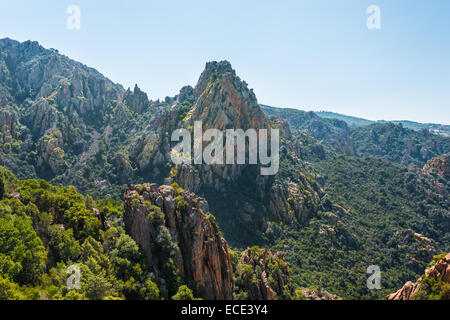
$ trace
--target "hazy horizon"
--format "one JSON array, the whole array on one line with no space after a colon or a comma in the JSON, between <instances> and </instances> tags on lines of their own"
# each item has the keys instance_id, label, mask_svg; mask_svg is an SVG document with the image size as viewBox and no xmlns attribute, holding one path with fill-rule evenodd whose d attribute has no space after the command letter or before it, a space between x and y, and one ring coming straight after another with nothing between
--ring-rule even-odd
<instances>
[{"instance_id":1,"label":"hazy horizon","mask_svg":"<svg viewBox=\"0 0 450 320\"><path fill-rule=\"evenodd\" d=\"M207 61L228 60L241 78L253 88L260 104L311 111L328 111L371 120L406 120L424 123L450 124L450 45L446 31L450 29L450 22L446 16L450 9L450 2L438 0L429 3L412 3L402 0L393 3L385 0L371 1L339 1L322 0L314 3L303 1L286 1L277 4L263 1L229 2L225 5L201 1L186 3L182 1L133 1L125 3L50 0L38 3L30 3L20 0L13 3L0 3L0 38L8 37L20 41L38 41L44 48L54 48L70 58L94 68L115 82L131 88L136 84L154 100L177 94L182 86L195 84ZM81 30L69 30L65 23L70 15L65 11L73 3L81 8ZM370 5L378 5L381 11L381 30L369 30L365 24L369 16L366 11Z\"/></svg>"}]
</instances>

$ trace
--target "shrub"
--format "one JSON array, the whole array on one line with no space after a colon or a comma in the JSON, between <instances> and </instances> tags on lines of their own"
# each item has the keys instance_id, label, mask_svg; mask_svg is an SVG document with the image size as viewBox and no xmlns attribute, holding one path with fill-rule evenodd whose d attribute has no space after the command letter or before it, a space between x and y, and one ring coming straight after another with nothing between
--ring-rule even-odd
<instances>
[{"instance_id":1,"label":"shrub","mask_svg":"<svg viewBox=\"0 0 450 320\"><path fill-rule=\"evenodd\" d=\"M181 195L177 195L179 196L175 197L175 203L178 210L182 213L186 213L188 209L189 205L187 201L185 201L183 196Z\"/></svg>"},{"instance_id":2,"label":"shrub","mask_svg":"<svg viewBox=\"0 0 450 320\"><path fill-rule=\"evenodd\" d=\"M173 297L172 295L172 300L194 300L193 291L190 289L185 285L178 287L178 291Z\"/></svg>"}]
</instances>

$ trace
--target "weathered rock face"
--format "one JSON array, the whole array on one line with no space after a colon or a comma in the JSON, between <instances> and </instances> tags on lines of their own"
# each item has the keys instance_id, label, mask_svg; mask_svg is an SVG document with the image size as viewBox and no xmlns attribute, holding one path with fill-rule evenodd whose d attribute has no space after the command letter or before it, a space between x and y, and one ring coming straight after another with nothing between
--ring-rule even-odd
<instances>
[{"instance_id":1,"label":"weathered rock face","mask_svg":"<svg viewBox=\"0 0 450 320\"><path fill-rule=\"evenodd\" d=\"M437 261L435 265L425 271L425 278L431 278L437 280L441 280L445 283L450 283L450 253L443 258ZM396 292L387 296L386 299L389 300L413 300L415 295L421 290L423 286L427 286L424 283L423 278L419 278L415 284L409 281L400 289Z\"/></svg>"},{"instance_id":2,"label":"weathered rock face","mask_svg":"<svg viewBox=\"0 0 450 320\"><path fill-rule=\"evenodd\" d=\"M271 191L269 195L270 201L269 207L271 211L278 214L282 220L292 223L293 222L305 223L309 218L317 209L317 205L320 200L319 195L316 191L309 187L308 193L305 193L305 186L300 183L291 181L285 181L283 182L275 183L272 187Z\"/></svg>"},{"instance_id":3,"label":"weathered rock face","mask_svg":"<svg viewBox=\"0 0 450 320\"><path fill-rule=\"evenodd\" d=\"M150 104L147 94L145 92L141 91L137 85L135 85L133 92L129 89L124 93L123 101L130 109L136 112L140 113L144 112L149 108Z\"/></svg>"},{"instance_id":4,"label":"weathered rock face","mask_svg":"<svg viewBox=\"0 0 450 320\"><path fill-rule=\"evenodd\" d=\"M98 115L111 101L118 100L124 90L120 85L116 85L93 69L74 61L52 49L47 51L36 42L28 41L21 43L7 39L3 39L0 49L7 54L3 61L7 68L3 71L1 76L6 84L17 83L19 87L15 88L11 84L15 98L19 101L31 93L33 99L43 98L53 100L59 105L66 106L69 111L76 111L87 121L94 115Z\"/></svg>"},{"instance_id":5,"label":"weathered rock face","mask_svg":"<svg viewBox=\"0 0 450 320\"><path fill-rule=\"evenodd\" d=\"M284 253L280 252L273 253L265 249L253 248L249 248L242 253L240 261L240 266L237 271L237 278L239 279L237 285L242 289L248 293L248 299L253 300L274 300L279 298L285 290L293 289L287 287L291 277L288 267L284 260ZM251 269L255 273L248 273ZM254 281L255 276L257 281Z\"/></svg>"},{"instance_id":6,"label":"weathered rock face","mask_svg":"<svg viewBox=\"0 0 450 320\"><path fill-rule=\"evenodd\" d=\"M221 130L231 126L231 128L246 130L250 128L256 129L264 127L267 122L266 116L260 109L255 95L251 89L248 89L248 85L238 77L228 61L222 61L220 62L209 62L200 77L194 91L196 101L193 107L186 117L186 121L190 126L192 121L203 121L204 128L215 128Z\"/></svg>"},{"instance_id":7,"label":"weathered rock face","mask_svg":"<svg viewBox=\"0 0 450 320\"><path fill-rule=\"evenodd\" d=\"M423 171L426 172L435 172L440 175L446 178L446 179L450 179L450 154L446 154L439 157L436 157L428 161L426 165L423 167Z\"/></svg>"},{"instance_id":8,"label":"weathered rock face","mask_svg":"<svg viewBox=\"0 0 450 320\"><path fill-rule=\"evenodd\" d=\"M438 260L434 266L426 270L425 275L428 277L432 277L436 279L440 279L445 282L450 283L450 253L449 253L442 259Z\"/></svg>"},{"instance_id":9,"label":"weathered rock face","mask_svg":"<svg viewBox=\"0 0 450 320\"><path fill-rule=\"evenodd\" d=\"M9 108L0 108L0 143L7 143L12 141L16 134L16 121L17 121L15 113Z\"/></svg>"},{"instance_id":10,"label":"weathered rock face","mask_svg":"<svg viewBox=\"0 0 450 320\"><path fill-rule=\"evenodd\" d=\"M205 215L206 204L203 199L198 197L194 194L168 186L162 186L158 187L154 184L145 184L138 186L130 186L124 196L124 205L125 211L124 216L125 228L130 235L143 249L146 254L147 262L156 272L160 272L160 255L155 246L161 226L151 218L155 210L154 205L162 211L164 217L162 226L168 229L173 242L178 247L173 258L179 270L185 277L194 281L198 291L203 293L205 299L232 299L232 271L231 260L226 242L220 235L219 230L212 215Z\"/></svg>"},{"instance_id":11,"label":"weathered rock face","mask_svg":"<svg viewBox=\"0 0 450 320\"><path fill-rule=\"evenodd\" d=\"M60 173L62 171L64 164L64 151L61 147L62 143L62 134L58 129L53 131L49 131L47 135L43 136L38 143L38 153L37 168L43 171L50 170L54 174Z\"/></svg>"},{"instance_id":12,"label":"weathered rock face","mask_svg":"<svg viewBox=\"0 0 450 320\"><path fill-rule=\"evenodd\" d=\"M421 279L418 279L416 283L411 283L413 282L409 281L400 289L397 292L390 295L385 299L389 300L412 300L412 298L415 294L419 292L421 283Z\"/></svg>"},{"instance_id":13,"label":"weathered rock face","mask_svg":"<svg viewBox=\"0 0 450 320\"><path fill-rule=\"evenodd\" d=\"M47 99L39 99L30 107L26 114L24 119L26 124L28 124L31 129L31 133L36 137L39 137L45 134L46 131L50 129L54 129L57 127L58 117L58 113L56 109L48 103Z\"/></svg>"}]
</instances>

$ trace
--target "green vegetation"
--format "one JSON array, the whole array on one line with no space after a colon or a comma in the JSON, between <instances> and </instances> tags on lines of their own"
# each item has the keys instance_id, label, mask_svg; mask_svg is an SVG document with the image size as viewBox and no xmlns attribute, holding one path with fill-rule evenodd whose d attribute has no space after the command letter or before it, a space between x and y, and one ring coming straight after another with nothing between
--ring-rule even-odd
<instances>
[{"instance_id":1,"label":"green vegetation","mask_svg":"<svg viewBox=\"0 0 450 320\"><path fill-rule=\"evenodd\" d=\"M450 152L450 138L431 134L427 130L415 131L404 128L401 124L383 123L377 123L368 126L357 128L352 131L351 138L355 146L356 154L360 156L375 156L383 158L393 162L417 166L421 168L427 161L434 157Z\"/></svg>"},{"instance_id":2,"label":"green vegetation","mask_svg":"<svg viewBox=\"0 0 450 320\"><path fill-rule=\"evenodd\" d=\"M274 222L265 234L266 240L272 251L280 250L286 252L286 260L292 268L296 285L307 288L316 285L344 298L361 299L380 299L402 287L405 282L417 279L426 267L434 250L447 253L450 243L448 212L449 202L448 198L439 196L438 188L425 176L407 168L375 157L365 158L357 158L338 155L330 155L326 160L316 160L313 165L314 171L320 172L325 194L322 198L318 211L306 225L298 228L279 222ZM366 270L369 265L379 265L382 271L382 290L368 290L365 283L368 276ZM436 242L427 242L411 236L416 232ZM432 217L427 212L433 212Z\"/></svg>"},{"instance_id":3,"label":"green vegetation","mask_svg":"<svg viewBox=\"0 0 450 320\"><path fill-rule=\"evenodd\" d=\"M172 297L172 300L195 300L193 294L192 290L190 289L185 285L181 286L180 286L177 293Z\"/></svg>"},{"instance_id":4,"label":"green vegetation","mask_svg":"<svg viewBox=\"0 0 450 320\"><path fill-rule=\"evenodd\" d=\"M436 279L433 277L427 277L425 274L421 276L422 281L420 290L412 297L416 300L450 300L450 283L446 282L441 279ZM442 254L434 257L433 261L430 262L429 267L433 266L440 260L445 258L446 254Z\"/></svg>"},{"instance_id":5,"label":"green vegetation","mask_svg":"<svg viewBox=\"0 0 450 320\"><path fill-rule=\"evenodd\" d=\"M285 118L293 129L305 131L329 149L342 154L361 157L374 156L386 159L393 162L421 167L432 158L450 152L450 138L443 136L432 134L427 129L449 131L448 126L432 125L422 125L404 121L384 122L372 122L362 119L323 112L307 112L295 109L285 109L262 106L262 110L267 114Z\"/></svg>"},{"instance_id":6,"label":"green vegetation","mask_svg":"<svg viewBox=\"0 0 450 320\"><path fill-rule=\"evenodd\" d=\"M73 300L96 299L160 299L164 297L158 286L160 279L152 277L146 265L143 252L132 238L126 234L121 226L122 203L111 200L94 201L90 196L83 197L72 187L59 187L53 186L42 180L18 180L8 171L0 167L0 177L9 177L3 184L12 189L17 198L7 198L0 201L0 299L57 299ZM182 293L187 291L181 288L182 280L172 258L176 248L166 227L161 224L156 244L161 260L165 262L164 273L168 286L169 294L179 292L178 298L184 297ZM67 288L68 266L78 266L81 276L80 290ZM153 206L151 219L156 223L164 224L164 217L159 208ZM106 230L102 230L101 222L94 210L108 217L112 227Z\"/></svg>"},{"instance_id":7,"label":"green vegetation","mask_svg":"<svg viewBox=\"0 0 450 320\"><path fill-rule=\"evenodd\" d=\"M284 260L262 249L257 246L253 246L246 251L249 262L245 263L241 261L234 263L234 276L233 281L235 285L235 298L239 300L248 299L254 300L265 299L268 297L261 296L260 290L262 285L270 287L276 299L290 300L296 298L293 294L295 291L292 277L291 277L289 268Z\"/></svg>"},{"instance_id":8,"label":"green vegetation","mask_svg":"<svg viewBox=\"0 0 450 320\"><path fill-rule=\"evenodd\" d=\"M206 172L199 166L174 167L166 157L170 147L171 130L184 126L194 105L214 101L213 113L204 112L200 117L213 125L225 121L225 128L248 123L265 123L289 132L282 121L264 117L250 119L248 112L228 112L234 105L224 106L231 101L253 107L253 95L240 80L220 76L217 71L204 84L203 95L192 87L184 87L177 97L152 102L138 89L126 91L94 70L44 48L10 40L2 38L0 46L0 65L5 65L7 70L23 70L20 78L16 72L6 72L0 83L0 95L7 103L0 106L0 160L9 170L0 169L0 298L19 299L190 299L199 292L191 292L193 279L182 279L176 264L177 244L173 242L161 209L149 202L141 203L138 196L130 202L132 207L147 206L145 223L152 223L152 252L156 252L159 274L147 265L143 251L124 231L122 197L127 184L180 182L198 187L198 194L205 198L213 214L206 218L215 226L220 225L229 244L241 250L254 244L286 253L285 260L293 268L287 291L277 290L277 298L305 299L305 292L295 287L324 289L345 298L378 299L400 288L407 280L416 280L434 254L450 251L449 182L435 172L423 175L420 169L430 158L450 152L450 138L431 134L426 130L415 131L404 128L448 130L448 126L434 126L403 122L405 127L391 123L368 123L364 120L331 114L260 106L267 114L284 118L290 123L292 134L281 135L280 169L277 175L261 178L258 165ZM231 251L237 289L236 298L242 299L256 297L251 288L261 281L261 267L241 263L239 251ZM382 271L382 290L367 290L366 283L368 265L379 265ZM447 296L448 288L443 284L426 278L427 288L419 296L435 299ZM184 217L191 209L180 186L174 183L176 214ZM78 266L81 271L81 289L71 290L66 285L68 266ZM266 264L269 284L275 285L276 273L287 268L282 261L270 258ZM43 78L30 76L30 70L45 70L50 60L54 72L46 73ZM260 259L261 249L253 247L250 254ZM47 97L40 97L43 87Z\"/></svg>"},{"instance_id":9,"label":"green vegetation","mask_svg":"<svg viewBox=\"0 0 450 320\"><path fill-rule=\"evenodd\" d=\"M176 208L182 213L186 213L188 209L189 205L187 201L186 201L182 195L177 195L179 196L176 196L174 200L175 200Z\"/></svg>"}]
</instances>

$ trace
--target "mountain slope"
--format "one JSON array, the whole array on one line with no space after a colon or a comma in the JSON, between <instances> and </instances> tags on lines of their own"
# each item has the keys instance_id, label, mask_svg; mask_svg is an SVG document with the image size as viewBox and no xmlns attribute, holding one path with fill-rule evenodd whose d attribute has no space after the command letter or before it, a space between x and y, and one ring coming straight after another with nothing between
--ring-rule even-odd
<instances>
[{"instance_id":1,"label":"mountain slope","mask_svg":"<svg viewBox=\"0 0 450 320\"><path fill-rule=\"evenodd\" d=\"M344 122L336 119L322 119L313 113L260 107L252 90L240 79L227 61L207 63L195 87L184 86L176 97L168 97L163 101L152 101L138 88L124 90L91 69L31 42L21 43L4 38L0 43L2 63L0 121L2 125L0 147L1 163L22 178L42 178L58 185L74 185L79 192L92 195L95 199L110 198L103 202L106 212L121 212L114 200L121 200L126 189L127 223L120 225L145 249L134 263L143 263L169 275L172 290L159 284L162 294L169 297L179 288L177 269L194 280L208 279L202 287L186 283L195 293L206 292L206 297L229 297L229 282L224 280L227 273L216 274L207 268L199 275L199 266L186 268L179 255L166 255L167 264L144 259L161 249L146 246L148 236L170 252L176 243L182 250L182 260L198 254L191 249L209 248L200 255L214 266L222 249L216 233L203 233L217 240L210 246L202 247L192 233L183 233L186 226L211 226L202 218L199 225L182 216L166 228L181 239L171 241L160 225L140 224L144 231L138 233L132 221L153 212L152 218L162 217L151 209L161 201L144 195L147 181L162 185L176 183L188 191L182 193L188 198L191 191L206 200L229 244L241 251L256 244L272 249L273 254L252 250L246 255L267 257L267 263L255 263L246 258L242 259L238 279L242 297L294 297L294 286L317 286L346 298L381 298L409 279L416 277L433 254L448 250L449 205L448 200L449 186L440 161L429 163L430 170L421 170L428 160L448 151L448 140L422 132L416 132L391 124L379 124L353 129ZM280 129L280 169L274 176L261 176L259 164L225 165L173 164L170 156L174 143L170 141L171 133L178 128L193 130L194 121L202 121L204 128ZM104 228L102 219L96 221L88 204L58 210L49 206L44 212L70 221L76 239L82 246L86 234L94 232L96 242L104 243L97 235ZM372 264L380 265L387 275L381 292L370 291L365 287L366 267ZM287 277L283 263L278 262L275 272L284 280L278 282L245 270L265 268L283 256L280 251L294 271ZM66 203L53 195L55 191L43 181L25 183L49 192L37 192L33 204ZM140 273L134 278L139 284L128 283L132 295L142 296L136 288L147 286ZM98 243L89 240L84 246L98 248L99 261L106 260ZM73 219L87 220L88 230L78 230ZM233 269L238 266L236 254L230 253ZM254 278L265 282L255 287L250 280ZM224 264L229 264L225 253L219 260ZM166 210L168 221L174 212ZM75 188L68 188L67 193L75 193ZM411 163L421 168L407 168ZM110 270L104 276L113 276ZM121 296L110 290L112 296ZM117 279L127 282L128 277Z\"/></svg>"},{"instance_id":2,"label":"mountain slope","mask_svg":"<svg viewBox=\"0 0 450 320\"><path fill-rule=\"evenodd\" d=\"M284 109L262 106L262 110L266 113L287 119L294 130L305 130L327 147L339 153L361 157L368 156L375 156L406 165L413 165L419 167L423 167L427 161L434 157L450 152L450 138L445 136L432 134L426 129L417 131L406 128L401 123L397 124L390 122L380 122L357 126L350 128L345 120L325 117L320 117L320 113L309 112L293 109Z\"/></svg>"},{"instance_id":3,"label":"mountain slope","mask_svg":"<svg viewBox=\"0 0 450 320\"><path fill-rule=\"evenodd\" d=\"M274 253L254 246L240 253L229 249L211 213L206 214L207 204L203 199L177 186L157 186L153 184L131 186L126 191L124 204L110 200L94 200L89 196L84 197L72 187L61 187L53 186L42 180L19 180L10 171L0 168L0 300L87 300L156 300L160 299L189 300L199 297L206 299L295 299L316 299L315 295L304 296L303 289L294 286L292 276L281 252ZM66 275L77 270L79 274L78 288L69 288ZM252 268L255 263L261 264L259 268Z\"/></svg>"},{"instance_id":4,"label":"mountain slope","mask_svg":"<svg viewBox=\"0 0 450 320\"><path fill-rule=\"evenodd\" d=\"M375 123L383 123L390 122L396 124L401 124L405 128L417 131L424 130L431 131L429 132L447 137L450 137L450 126L448 125L429 123L421 123L405 120L393 120L389 121L381 120L375 121L344 115L337 113L324 111L314 112L320 117L328 119L336 119L341 120L345 122L352 128L369 125Z\"/></svg>"}]
</instances>

